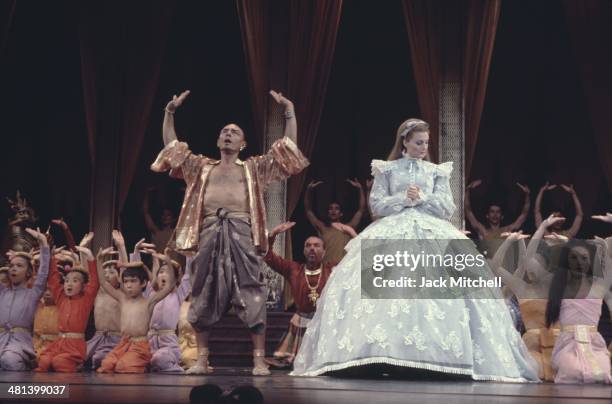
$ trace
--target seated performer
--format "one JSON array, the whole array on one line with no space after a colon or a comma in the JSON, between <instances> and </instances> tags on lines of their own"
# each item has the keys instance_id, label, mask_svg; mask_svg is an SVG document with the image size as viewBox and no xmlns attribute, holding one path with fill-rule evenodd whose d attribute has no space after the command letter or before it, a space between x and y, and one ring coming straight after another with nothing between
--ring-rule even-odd
<instances>
[{"instance_id":1,"label":"seated performer","mask_svg":"<svg viewBox=\"0 0 612 404\"><path fill-rule=\"evenodd\" d=\"M35 315L34 322L33 345L38 359L41 353L54 341L58 338L59 332L58 321L59 323L59 316L58 309L53 298L53 293L48 287L43 295L42 299L39 303Z\"/></svg>"},{"instance_id":2,"label":"seated performer","mask_svg":"<svg viewBox=\"0 0 612 404\"><path fill-rule=\"evenodd\" d=\"M504 252L513 241L524 236L519 233L511 233L502 244L491 262L491 269L502 278L504 284L518 299L520 313L526 330L522 338L531 355L539 363L539 378L548 381L553 381L555 376L551 363L551 356L555 341L559 333L559 328L557 324L547 328L545 315L548 295L553 275L547 269L548 265L544 257L538 253L539 246L541 246L543 237L547 229L564 220L564 218L552 216L544 220L532 237L525 252L524 257L520 257L520 264L512 274L502 266Z\"/></svg>"},{"instance_id":3,"label":"seated performer","mask_svg":"<svg viewBox=\"0 0 612 404\"><path fill-rule=\"evenodd\" d=\"M101 365L96 371L100 373L144 373L151 360L151 356L147 334L151 317L156 304L167 296L173 290L175 281L173 271L170 271L170 277L165 287L147 299L142 295L148 279L148 270L142 262L133 262L128 264L122 264L125 268L121 274L122 289L116 289L109 284L100 272L98 276L101 285L108 294L119 302L121 341L102 361ZM110 248L98 252L98 261L112 249Z\"/></svg>"},{"instance_id":4,"label":"seated performer","mask_svg":"<svg viewBox=\"0 0 612 404\"><path fill-rule=\"evenodd\" d=\"M591 242L573 240L566 244L562 252L559 267L555 270L546 311L546 321L547 327L558 321L562 327L552 353L552 367L556 370L555 383L599 383L612 384L610 356L604 340L597 327L601 315L602 299L609 291L612 284L612 256L608 254L606 242L602 238ZM593 253L595 243L597 251Z\"/></svg>"},{"instance_id":5,"label":"seated performer","mask_svg":"<svg viewBox=\"0 0 612 404\"><path fill-rule=\"evenodd\" d=\"M276 367L291 367L306 328L316 309L316 302L322 291L328 279L335 264L331 263L322 264L325 251L323 240L318 237L309 237L304 243L304 255L307 261L303 264L285 259L277 255L270 249L264 260L273 270L281 274L289 282L296 307L296 313L291 319L288 332L284 335L280 344L274 354L274 358L266 361ZM295 222L287 222L276 227L269 233L269 246L272 247L277 235L286 231L295 225Z\"/></svg>"},{"instance_id":6,"label":"seated performer","mask_svg":"<svg viewBox=\"0 0 612 404\"><path fill-rule=\"evenodd\" d=\"M190 292L190 283L189 272L185 273L180 282L180 265L168 256L153 253L153 260L161 260L161 264L153 264L160 269L153 271L153 290L147 290L146 296L155 295L165 288L172 278L177 281L171 292L155 306L151 319L149 333L149 342L152 355L151 362L151 371L158 372L182 373L183 369L180 366L180 350L176 333L176 329L179 318L180 306Z\"/></svg>"},{"instance_id":7,"label":"seated performer","mask_svg":"<svg viewBox=\"0 0 612 404\"><path fill-rule=\"evenodd\" d=\"M35 356L31 332L37 303L44 291L47 280L50 256L46 237L38 231L27 229L25 230L33 238L37 240L40 247L40 265L36 280L30 289L26 286L34 271L31 256L23 252L14 253L10 259L9 274L10 286L0 285L0 370L22 371L31 369Z\"/></svg>"},{"instance_id":8,"label":"seated performer","mask_svg":"<svg viewBox=\"0 0 612 404\"><path fill-rule=\"evenodd\" d=\"M601 215L593 215L591 219L602 221L602 222L612 224L612 213L608 212L608 213ZM611 320L612 318L612 289L605 295L604 299L608 307ZM607 246L608 252L612 252L612 236L605 239ZM612 360L612 341L608 346L608 350L610 354Z\"/></svg>"},{"instance_id":9,"label":"seated performer","mask_svg":"<svg viewBox=\"0 0 612 404\"><path fill-rule=\"evenodd\" d=\"M339 203L335 202L329 203L326 219L323 221L318 218L311 207L311 190L323 183L320 181L315 182L313 179L307 186L304 196L304 206L308 220L317 231L324 242L326 247L326 253L323 262L326 263L332 262L337 263L344 257L345 253L344 248L353 236L349 232L340 230L335 224L341 224L344 214ZM345 180L352 186L359 190L359 208L348 223L344 226L350 226L352 229L356 229L362 218L366 208L366 203L365 194L362 186L357 179L351 180Z\"/></svg>"},{"instance_id":10,"label":"seated performer","mask_svg":"<svg viewBox=\"0 0 612 404\"><path fill-rule=\"evenodd\" d=\"M209 373L208 358L209 354L208 341L211 328L231 307L249 329L253 343L253 375L265 375L270 373L265 362L266 289L261 268L261 256L267 252L266 218L264 191L272 181L284 179L299 172L309 164L296 145L297 127L292 102L274 91L269 92L278 104L285 109L285 137L274 142L266 155L251 157L243 161L238 158L240 151L246 147L245 133L237 124L229 124L222 128L217 140L221 158L217 160L193 153L185 142L178 142L174 126L174 113L188 95L187 90L167 104L163 127L164 148L150 168L157 172L170 171L171 176L184 179L187 185L183 206L178 220L175 234L169 243L170 248L185 255L196 255L187 270L191 271L192 293L189 320L197 333L198 357L195 365L186 372L193 374Z\"/></svg>"},{"instance_id":11,"label":"seated performer","mask_svg":"<svg viewBox=\"0 0 612 404\"><path fill-rule=\"evenodd\" d=\"M94 318L96 331L94 336L87 343L87 358L91 360L91 368L95 370L99 367L104 358L119 342L121 338L118 313L119 313L119 304L117 300L112 297L102 288L100 288L96 297L94 305ZM117 290L120 288L117 260L109 260L102 263L102 271L105 279L111 287Z\"/></svg>"},{"instance_id":12,"label":"seated performer","mask_svg":"<svg viewBox=\"0 0 612 404\"><path fill-rule=\"evenodd\" d=\"M49 287L57 304L59 315L59 338L51 343L40 355L36 371L45 372L52 370L59 372L75 372L81 369L86 357L85 331L99 286L95 259L88 248L80 246L76 248L86 257L89 272L81 266L75 266L62 278L56 266L51 264L49 280Z\"/></svg>"},{"instance_id":13,"label":"seated performer","mask_svg":"<svg viewBox=\"0 0 612 404\"><path fill-rule=\"evenodd\" d=\"M109 295L103 288L99 288L94 305L94 317L96 332L94 336L87 342L87 359L91 359L91 368L94 370L98 368L105 357L119 342L121 338L119 319L119 305L118 301ZM113 289L120 289L118 260L111 259L103 262L101 266L104 278ZM124 260L127 254L125 251L125 243L121 234L117 231L112 231L112 241ZM142 240L135 247L136 251L144 240Z\"/></svg>"}]
</instances>

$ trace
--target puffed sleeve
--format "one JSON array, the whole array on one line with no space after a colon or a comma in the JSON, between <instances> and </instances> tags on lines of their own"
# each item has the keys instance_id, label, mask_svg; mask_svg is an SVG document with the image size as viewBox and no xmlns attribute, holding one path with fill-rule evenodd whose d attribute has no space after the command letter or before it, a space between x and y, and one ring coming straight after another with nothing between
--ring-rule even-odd
<instances>
[{"instance_id":1,"label":"puffed sleeve","mask_svg":"<svg viewBox=\"0 0 612 404\"><path fill-rule=\"evenodd\" d=\"M294 142L289 137L283 137L273 143L269 151L264 155L253 158L256 165L258 174L263 181L264 185L266 185L273 181L284 179L300 172L309 165L309 161L302 153Z\"/></svg>"},{"instance_id":2,"label":"puffed sleeve","mask_svg":"<svg viewBox=\"0 0 612 404\"><path fill-rule=\"evenodd\" d=\"M453 167L453 162L447 162L436 166L434 173L434 185L432 193L421 195L421 209L437 217L444 219L449 219L452 215L456 207L454 203L452 194L450 188L450 177Z\"/></svg>"},{"instance_id":3,"label":"puffed sleeve","mask_svg":"<svg viewBox=\"0 0 612 404\"><path fill-rule=\"evenodd\" d=\"M400 212L409 205L404 190L391 195L388 176L391 170L393 162L378 160L373 160L371 165L372 167L372 173L374 180L370 194L370 205L374 216L381 217L392 215Z\"/></svg>"},{"instance_id":4,"label":"puffed sleeve","mask_svg":"<svg viewBox=\"0 0 612 404\"><path fill-rule=\"evenodd\" d=\"M174 140L167 144L158 155L156 159L151 166L151 171L160 172L170 171L170 176L174 178L184 179L189 184L194 176L198 175L200 166L200 160L204 157L194 155L189 148L188 144Z\"/></svg>"}]
</instances>

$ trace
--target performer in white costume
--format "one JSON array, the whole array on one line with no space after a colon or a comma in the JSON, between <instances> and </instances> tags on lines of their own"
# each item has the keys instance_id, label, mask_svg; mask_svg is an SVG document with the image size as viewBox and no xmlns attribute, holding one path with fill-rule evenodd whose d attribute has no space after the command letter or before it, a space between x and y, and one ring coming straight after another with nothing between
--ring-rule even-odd
<instances>
[{"instance_id":1,"label":"performer in white costume","mask_svg":"<svg viewBox=\"0 0 612 404\"><path fill-rule=\"evenodd\" d=\"M518 382L538 381L538 368L514 327L500 290L494 289L491 293L496 299L411 299L377 300L361 298L361 239L421 239L439 240L466 239L465 235L448 222L455 208L449 185L452 162L437 165L427 161L428 151L429 127L426 122L416 119L409 119L398 127L395 145L387 161L373 160L372 165L374 182L370 197L372 212L381 219L373 223L347 245L347 254L333 272L317 304L317 311L310 323L295 361L292 376L314 376L333 371L373 364L382 364L459 375L469 376L475 380L488 380ZM486 276L494 277L486 264L481 270ZM471 241L466 249L475 250Z\"/></svg>"}]
</instances>

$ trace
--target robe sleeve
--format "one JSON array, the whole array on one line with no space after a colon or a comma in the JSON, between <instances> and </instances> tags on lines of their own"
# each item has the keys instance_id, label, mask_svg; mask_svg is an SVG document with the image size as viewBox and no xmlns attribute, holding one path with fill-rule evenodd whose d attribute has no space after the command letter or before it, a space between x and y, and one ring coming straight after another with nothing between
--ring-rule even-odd
<instances>
[{"instance_id":1,"label":"robe sleeve","mask_svg":"<svg viewBox=\"0 0 612 404\"><path fill-rule=\"evenodd\" d=\"M290 279L292 269L293 265L293 261L287 260L283 258L276 254L270 249L264 258L264 261L269 265L271 269L280 274L287 279Z\"/></svg>"},{"instance_id":2,"label":"robe sleeve","mask_svg":"<svg viewBox=\"0 0 612 404\"><path fill-rule=\"evenodd\" d=\"M194 155L191 151L187 143L174 140L167 144L158 155L156 159L151 166L151 170L157 172L164 172L169 171L172 178L184 179L188 183L193 182L194 176L198 175L201 165L199 161L205 157Z\"/></svg>"},{"instance_id":3,"label":"robe sleeve","mask_svg":"<svg viewBox=\"0 0 612 404\"><path fill-rule=\"evenodd\" d=\"M309 165L309 162L296 145L288 136L275 141L268 152L262 156L254 157L255 160L257 173L262 180L264 185L268 185L270 182L285 179L300 172Z\"/></svg>"}]
</instances>

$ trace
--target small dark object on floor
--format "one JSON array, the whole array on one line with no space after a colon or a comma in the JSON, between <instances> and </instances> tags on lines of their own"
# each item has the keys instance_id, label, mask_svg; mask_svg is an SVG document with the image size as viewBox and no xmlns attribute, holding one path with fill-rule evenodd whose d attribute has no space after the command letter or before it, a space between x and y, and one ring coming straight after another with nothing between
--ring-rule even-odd
<instances>
[{"instance_id":1,"label":"small dark object on floor","mask_svg":"<svg viewBox=\"0 0 612 404\"><path fill-rule=\"evenodd\" d=\"M264 399L263 395L260 390L253 386L247 385L235 387L231 392L223 395L219 402L221 404L264 404Z\"/></svg>"},{"instance_id":2,"label":"small dark object on floor","mask_svg":"<svg viewBox=\"0 0 612 404\"><path fill-rule=\"evenodd\" d=\"M223 393L222 389L218 386L214 384L207 384L203 385L192 387L189 398L191 404L217 404L219 399Z\"/></svg>"}]
</instances>

